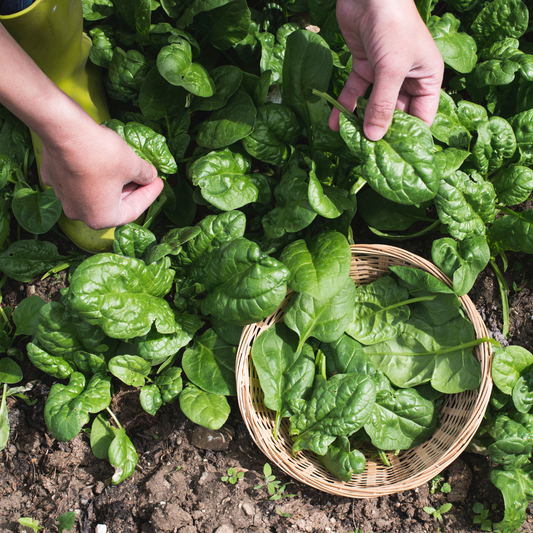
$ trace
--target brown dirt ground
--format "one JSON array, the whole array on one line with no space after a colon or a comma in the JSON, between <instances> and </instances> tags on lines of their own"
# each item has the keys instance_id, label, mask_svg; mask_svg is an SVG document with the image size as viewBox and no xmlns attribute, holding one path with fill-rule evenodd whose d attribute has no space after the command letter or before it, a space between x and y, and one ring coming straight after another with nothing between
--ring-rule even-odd
<instances>
[{"instance_id":1,"label":"brown dirt ground","mask_svg":"<svg viewBox=\"0 0 533 533\"><path fill-rule=\"evenodd\" d=\"M11 434L9 444L0 455L0 533L30 531L17 523L19 516L36 518L46 533L56 531L55 518L68 511L74 511L77 517L73 532L95 533L98 525L107 525L107 533L149 533L314 532L415 533L430 532L471 533L477 531L473 523L472 505L478 501L491 510L495 521L502 519L503 503L501 495L488 480L490 465L485 457L466 452L442 473L453 489L449 494L430 493L430 483L399 494L367 500L352 500L323 493L298 482L288 485L286 491L296 496L271 502L265 489L254 490L260 481L266 459L249 436L235 401L227 425L236 432L226 451L202 450L191 444L194 427L175 406L165 406L154 418L142 410L136 397L138 392L126 387L117 390L112 408L124 425L139 454L139 463L133 476L116 487L108 483L113 472L108 462L94 458L86 434L82 433L72 441L63 443L54 440L46 429L43 417L44 402L53 380L27 366L24 378L42 380L27 396L38 401L33 408L14 398L8 400ZM522 254L509 254L509 266L506 276L510 289L511 327L509 342L533 350L533 258ZM488 268L479 278L470 294L493 336L501 340L502 317L498 286L493 272ZM27 284L9 282L2 288L3 304L14 306L26 295L38 294L47 299L57 300L65 279L63 274ZM429 238L397 244L429 259L431 242ZM438 507L448 501L453 506L440 523L422 510L424 506ZM245 473L235 486L220 480L230 467ZM522 531L533 532L532 506ZM292 481L273 464L273 474L284 483ZM357 235L357 242L379 242L375 237Z\"/></svg>"}]
</instances>

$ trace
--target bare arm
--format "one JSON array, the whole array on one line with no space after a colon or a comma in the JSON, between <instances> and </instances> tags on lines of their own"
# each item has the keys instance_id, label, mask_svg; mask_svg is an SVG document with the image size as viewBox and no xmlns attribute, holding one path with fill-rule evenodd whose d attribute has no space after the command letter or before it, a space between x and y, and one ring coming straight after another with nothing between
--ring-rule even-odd
<instances>
[{"instance_id":1,"label":"bare arm","mask_svg":"<svg viewBox=\"0 0 533 533\"><path fill-rule=\"evenodd\" d=\"M358 97L363 96L370 85L373 86L365 114L364 127L365 135L372 140L378 140L385 134L390 124L395 107L420 118L430 125L433 121L437 111L444 68L443 60L429 32L419 15L413 0L337 0L337 20L353 58L353 68L338 101L351 111L355 108ZM330 128L339 130L339 111L333 110L330 119Z\"/></svg>"},{"instance_id":2,"label":"bare arm","mask_svg":"<svg viewBox=\"0 0 533 533\"><path fill-rule=\"evenodd\" d=\"M62 91L46 76L0 24L0 102L37 134L43 143L43 153L40 171L43 182L53 187L57 196L61 200L65 214L75 220L81 220L94 229L117 226L135 220L160 194L163 184L154 167L136 155L130 147L113 131L96 123L79 105Z\"/></svg>"}]
</instances>

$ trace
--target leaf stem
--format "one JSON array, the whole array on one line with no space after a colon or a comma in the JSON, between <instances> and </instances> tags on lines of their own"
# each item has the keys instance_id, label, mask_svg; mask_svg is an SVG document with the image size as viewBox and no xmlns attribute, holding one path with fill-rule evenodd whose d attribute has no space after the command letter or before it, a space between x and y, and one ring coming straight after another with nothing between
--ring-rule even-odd
<instances>
[{"instance_id":1,"label":"leaf stem","mask_svg":"<svg viewBox=\"0 0 533 533\"><path fill-rule=\"evenodd\" d=\"M519 213L516 212L504 206L498 204L497 203L495 207L501 212L518 218L522 218Z\"/></svg>"},{"instance_id":2,"label":"leaf stem","mask_svg":"<svg viewBox=\"0 0 533 533\"><path fill-rule=\"evenodd\" d=\"M110 409L109 407L106 407L106 409L109 413L117 425L120 430L122 430L124 429L120 423L117 418L114 414Z\"/></svg>"},{"instance_id":3,"label":"leaf stem","mask_svg":"<svg viewBox=\"0 0 533 533\"><path fill-rule=\"evenodd\" d=\"M503 323L503 327L502 334L506 339L508 335L510 327L510 320L509 309L508 296L509 288L502 274L495 261L491 258L490 263L496 275L499 287L502 303Z\"/></svg>"},{"instance_id":4,"label":"leaf stem","mask_svg":"<svg viewBox=\"0 0 533 533\"><path fill-rule=\"evenodd\" d=\"M353 118L353 119L361 124L363 124L360 118L355 115L355 114L351 112L336 100L328 94L317 90L313 88L312 91L313 94L320 97L324 99L343 113Z\"/></svg>"}]
</instances>

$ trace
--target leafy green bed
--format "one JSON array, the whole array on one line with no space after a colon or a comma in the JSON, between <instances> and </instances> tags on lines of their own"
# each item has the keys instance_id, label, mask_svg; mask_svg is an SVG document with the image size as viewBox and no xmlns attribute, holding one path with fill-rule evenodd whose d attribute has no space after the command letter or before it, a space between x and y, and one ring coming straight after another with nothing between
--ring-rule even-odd
<instances>
[{"instance_id":1,"label":"leafy green bed","mask_svg":"<svg viewBox=\"0 0 533 533\"><path fill-rule=\"evenodd\" d=\"M529 6L519 0L417 0L418 8L446 62L446 76L436 120L430 129L419 120L397 110L391 129L381 141L369 142L362 133L365 100L360 101L355 114L342 112L340 133L328 129L330 105L343 87L351 68L351 57L337 25L333 1L289 0L276 3L217 0L178 2L174 0L83 0L85 25L94 42L89 58L106 71L105 80L114 118L107 123L167 179L163 193L150 209L143 227L130 224L117 230L113 254L61 256L53 244L39 239L20 240L19 226L38 236L54 228L61 206L50 191L43 193L27 184L33 154L28 130L4 109L0 109L0 244L0 269L6 276L25 283L45 272L69 268L70 285L59 302L48 303L31 296L11 312L4 309L0 345L12 357L24 357L14 346L15 336L30 336L27 352L34 365L67 384L54 384L45 408L48 429L61 441L74 437L93 415L109 408L114 378L141 389L141 405L153 415L161 405L177 401L190 420L214 428L222 426L230 411L226 396L235 394L233 363L241 326L262 319L278 307L290 285L299 287L302 310L310 305L313 313L341 294L333 273L344 265L347 243L353 242L352 222L357 211L375 234L394 240L435 232L433 259L452 279L456 295L467 294L479 273L490 263L500 282L504 313L508 316L507 287L495 260L507 251L533 253L532 211L519 208L533 191L533 55L529 41ZM523 522L533 483L529 460L533 445L529 374L533 359L524 348L512 347L495 354L496 392L477 440L499 466L491 477L505 495L505 519L494 527L500 531L513 531ZM97 457L107 457L116 468L115 483L132 473L137 455L119 421L110 413L112 423L100 413L91 424L91 443ZM300 335L295 351L305 353L311 337L330 343L342 338L343 305L336 305L337 318L323 325L324 340L299 315L288 325ZM5 397L20 377L12 359L4 359L0 375L4 384L0 414L0 446L5 446L8 430ZM304 30L290 16L307 11L319 34ZM425 336L425 328L419 325L412 337L418 343ZM370 355L378 369L386 365L377 354ZM323 253L328 259L321 266L314 259ZM428 372L420 383L439 379ZM288 407L282 402L275 410L283 415ZM403 388L409 381L389 379Z\"/></svg>"}]
</instances>

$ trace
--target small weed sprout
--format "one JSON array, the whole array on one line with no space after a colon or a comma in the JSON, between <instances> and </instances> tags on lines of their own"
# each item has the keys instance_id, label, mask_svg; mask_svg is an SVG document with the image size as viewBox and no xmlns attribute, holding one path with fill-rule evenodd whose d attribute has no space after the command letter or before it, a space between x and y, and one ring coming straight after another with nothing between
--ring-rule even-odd
<instances>
[{"instance_id":1,"label":"small weed sprout","mask_svg":"<svg viewBox=\"0 0 533 533\"><path fill-rule=\"evenodd\" d=\"M278 500L282 498L287 498L294 497L296 494L285 494L284 492L287 485L291 483L291 482L286 483L282 485L280 481L276 479L274 475L272 475L272 470L269 464L265 463L263 470L263 478L265 482L254 487L255 490L258 490L266 486L270 496L269 500L274 501Z\"/></svg>"},{"instance_id":2,"label":"small weed sprout","mask_svg":"<svg viewBox=\"0 0 533 533\"><path fill-rule=\"evenodd\" d=\"M224 476L220 479L224 482L232 484L236 484L240 478L241 479L244 475L244 472L237 472L234 467L230 467L227 471L227 475Z\"/></svg>"},{"instance_id":3,"label":"small weed sprout","mask_svg":"<svg viewBox=\"0 0 533 533\"><path fill-rule=\"evenodd\" d=\"M427 506L423 508L424 511L429 514L433 516L436 520L441 521L442 521L442 515L449 511L452 507L452 503L445 503L442 505L437 509L430 507Z\"/></svg>"},{"instance_id":4,"label":"small weed sprout","mask_svg":"<svg viewBox=\"0 0 533 533\"><path fill-rule=\"evenodd\" d=\"M476 502L473 507L473 511L475 514L473 521L474 524L480 524L481 531L492 531L492 521L488 518L491 516L491 512L487 509L484 509L484 506L480 502Z\"/></svg>"},{"instance_id":5,"label":"small weed sprout","mask_svg":"<svg viewBox=\"0 0 533 533\"><path fill-rule=\"evenodd\" d=\"M18 519L18 521L21 525L25 527L30 528L36 533L38 533L39 530L43 529L43 526L39 526L39 522L36 520L34 520L30 517L22 517Z\"/></svg>"},{"instance_id":6,"label":"small weed sprout","mask_svg":"<svg viewBox=\"0 0 533 533\"><path fill-rule=\"evenodd\" d=\"M435 495L435 492L439 491L443 493L448 493L451 491L451 487L449 483L445 482L444 477L440 473L431 480L430 493Z\"/></svg>"},{"instance_id":7,"label":"small weed sprout","mask_svg":"<svg viewBox=\"0 0 533 533\"><path fill-rule=\"evenodd\" d=\"M289 518L291 515L291 513L285 513L276 508L276 512L281 516L285 518Z\"/></svg>"}]
</instances>

